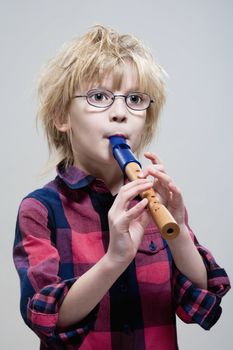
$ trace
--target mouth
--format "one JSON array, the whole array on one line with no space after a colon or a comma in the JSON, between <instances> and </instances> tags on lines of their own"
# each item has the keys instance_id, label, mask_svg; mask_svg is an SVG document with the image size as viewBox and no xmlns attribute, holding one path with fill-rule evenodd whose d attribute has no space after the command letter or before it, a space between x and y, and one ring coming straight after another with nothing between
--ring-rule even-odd
<instances>
[{"instance_id":1,"label":"mouth","mask_svg":"<svg viewBox=\"0 0 233 350\"><path fill-rule=\"evenodd\" d=\"M117 137L121 137L125 139L128 139L128 135L123 133L115 133L113 134L107 136L108 140L109 138L114 136Z\"/></svg>"}]
</instances>

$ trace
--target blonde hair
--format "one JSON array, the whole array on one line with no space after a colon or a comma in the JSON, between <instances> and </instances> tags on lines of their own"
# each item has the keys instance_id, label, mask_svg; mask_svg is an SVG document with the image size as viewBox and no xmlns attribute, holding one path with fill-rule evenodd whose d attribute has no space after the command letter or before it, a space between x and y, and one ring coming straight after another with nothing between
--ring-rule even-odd
<instances>
[{"instance_id":1,"label":"blonde hair","mask_svg":"<svg viewBox=\"0 0 233 350\"><path fill-rule=\"evenodd\" d=\"M139 153L145 146L149 144L155 132L160 112L162 107L165 102L165 91L164 76L162 68L154 62L153 58L149 50L145 48L141 41L131 35L121 35L109 28L104 27L100 25L96 25L88 32L80 38L76 38L64 46L58 54L52 59L48 63L41 72L38 83L39 106L38 113L38 117L41 121L46 133L47 138L50 151L55 150L58 156L59 161L64 161L66 166L73 164L74 158L70 137L70 133L59 131L56 126L68 122L68 111L74 93L77 89L81 90L85 85L97 82L101 82L106 75L111 72L114 74L114 83L119 87L123 77L124 65L130 62L136 69L138 76L138 86L141 91L149 94L156 101L148 107L145 127L140 146Z\"/></svg>"}]
</instances>

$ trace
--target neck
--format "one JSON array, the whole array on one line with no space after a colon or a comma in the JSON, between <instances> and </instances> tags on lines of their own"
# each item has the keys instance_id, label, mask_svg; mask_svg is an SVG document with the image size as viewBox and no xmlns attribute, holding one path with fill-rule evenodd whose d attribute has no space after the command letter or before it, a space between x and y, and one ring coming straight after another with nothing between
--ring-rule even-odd
<instances>
[{"instance_id":1,"label":"neck","mask_svg":"<svg viewBox=\"0 0 233 350\"><path fill-rule=\"evenodd\" d=\"M113 165L112 163L106 166L102 165L101 167L96 167L96 164L92 165L89 165L93 163L88 163L88 167L76 160L74 165L76 166L81 170L88 174L90 174L95 177L104 181L109 190L112 194L112 195L116 195L117 194L124 183L124 176L119 166L116 161Z\"/></svg>"}]
</instances>

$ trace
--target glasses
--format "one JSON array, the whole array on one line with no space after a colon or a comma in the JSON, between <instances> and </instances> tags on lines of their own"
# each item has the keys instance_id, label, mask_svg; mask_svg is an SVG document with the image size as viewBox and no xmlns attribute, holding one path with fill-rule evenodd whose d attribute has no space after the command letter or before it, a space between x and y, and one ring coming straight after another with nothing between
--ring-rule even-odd
<instances>
[{"instance_id":1,"label":"glasses","mask_svg":"<svg viewBox=\"0 0 233 350\"><path fill-rule=\"evenodd\" d=\"M147 109L151 105L149 104L154 103L154 99L153 101L148 94L139 92L131 92L126 95L118 94L114 94L111 91L103 89L92 89L87 92L86 95L77 95L72 98L81 98L85 97L88 103L92 106L99 108L106 108L111 106L114 102L116 97L123 97L127 106L128 107L133 110L140 111Z\"/></svg>"}]
</instances>

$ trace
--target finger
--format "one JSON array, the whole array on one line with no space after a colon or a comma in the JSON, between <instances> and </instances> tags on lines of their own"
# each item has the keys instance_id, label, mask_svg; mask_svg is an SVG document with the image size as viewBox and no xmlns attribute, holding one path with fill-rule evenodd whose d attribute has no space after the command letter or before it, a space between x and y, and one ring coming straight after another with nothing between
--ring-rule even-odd
<instances>
[{"instance_id":1,"label":"finger","mask_svg":"<svg viewBox=\"0 0 233 350\"><path fill-rule=\"evenodd\" d=\"M178 206L183 205L183 199L181 191L174 183L170 183L169 186L169 188L172 194L172 199L170 205L175 208L180 207Z\"/></svg>"},{"instance_id":2,"label":"finger","mask_svg":"<svg viewBox=\"0 0 233 350\"><path fill-rule=\"evenodd\" d=\"M173 184L173 182L170 176L167 174L161 171L160 171L153 167L154 168L149 168L147 169L149 174L155 178L154 186L153 186L155 190L161 198L160 200L165 206L171 199L171 192L170 184Z\"/></svg>"},{"instance_id":3,"label":"finger","mask_svg":"<svg viewBox=\"0 0 233 350\"><path fill-rule=\"evenodd\" d=\"M144 210L139 216L140 221L140 225L145 229L149 223L151 219L151 215L149 215L149 211L148 210ZM146 207L145 209L147 209Z\"/></svg>"},{"instance_id":4,"label":"finger","mask_svg":"<svg viewBox=\"0 0 233 350\"><path fill-rule=\"evenodd\" d=\"M166 205L168 201L170 198L170 190L169 192L166 186L165 188L163 184L161 184L158 180L155 184L154 189L156 193L157 197L158 195L159 202L165 205Z\"/></svg>"},{"instance_id":5,"label":"finger","mask_svg":"<svg viewBox=\"0 0 233 350\"><path fill-rule=\"evenodd\" d=\"M143 234L151 219L151 217L148 212L148 210L144 209L140 215L134 220L131 220L131 224L132 223L134 228L132 233L131 234L131 238L133 239L138 251L138 248L141 242Z\"/></svg>"},{"instance_id":6,"label":"finger","mask_svg":"<svg viewBox=\"0 0 233 350\"><path fill-rule=\"evenodd\" d=\"M162 162L154 153L150 152L145 152L144 155L146 158L150 159L153 164L162 164Z\"/></svg>"},{"instance_id":7,"label":"finger","mask_svg":"<svg viewBox=\"0 0 233 350\"><path fill-rule=\"evenodd\" d=\"M116 205L118 209L128 210L129 202L142 192L146 191L147 190L153 186L153 183L148 179L138 179L126 185L121 188L115 201L115 207Z\"/></svg>"},{"instance_id":8,"label":"finger","mask_svg":"<svg viewBox=\"0 0 233 350\"><path fill-rule=\"evenodd\" d=\"M120 191L118 192L123 191L123 192L129 190L130 190L130 189L135 187L136 185L149 183L150 180L145 178L139 178L133 181L130 181L121 187Z\"/></svg>"},{"instance_id":9,"label":"finger","mask_svg":"<svg viewBox=\"0 0 233 350\"><path fill-rule=\"evenodd\" d=\"M126 191L130 190L136 186L141 184L141 185L150 183L153 181L150 181L150 180L143 177L141 178L139 178L133 181L130 181L125 184L120 188L117 198L123 193L128 192Z\"/></svg>"},{"instance_id":10,"label":"finger","mask_svg":"<svg viewBox=\"0 0 233 350\"><path fill-rule=\"evenodd\" d=\"M161 168L162 170L160 170L156 167L155 166L151 167L147 167L145 173L148 175L146 176L150 175L154 177L154 178L158 180L164 185L167 187L170 182L172 182L172 180L170 176L164 172L163 169L162 165Z\"/></svg>"},{"instance_id":11,"label":"finger","mask_svg":"<svg viewBox=\"0 0 233 350\"><path fill-rule=\"evenodd\" d=\"M143 172L144 177L146 177L150 175L154 178L154 182L153 187L159 196L160 198L159 199L162 204L166 204L170 198L170 196L169 183L172 182L170 176L166 174L164 168L162 164L157 164L155 165L151 165L146 168Z\"/></svg>"},{"instance_id":12,"label":"finger","mask_svg":"<svg viewBox=\"0 0 233 350\"><path fill-rule=\"evenodd\" d=\"M153 168L153 167L157 170L164 172L166 172L163 163L161 161L154 153L150 152L145 152L144 154L146 158L150 159L152 163L152 165L150 165L142 171L141 176L139 177L143 178L147 177L149 173L148 170L149 168Z\"/></svg>"},{"instance_id":13,"label":"finger","mask_svg":"<svg viewBox=\"0 0 233 350\"><path fill-rule=\"evenodd\" d=\"M144 198L131 208L127 211L126 215L127 219L127 221L131 222L133 220L137 219L143 213L145 209L148 204L148 199L146 198ZM145 218L144 219L146 222Z\"/></svg>"},{"instance_id":14,"label":"finger","mask_svg":"<svg viewBox=\"0 0 233 350\"><path fill-rule=\"evenodd\" d=\"M139 175L140 178L145 178L149 175L153 175L150 173L154 171L159 171L165 173L166 173L163 164L152 164L150 165L143 169L143 170Z\"/></svg>"}]
</instances>

